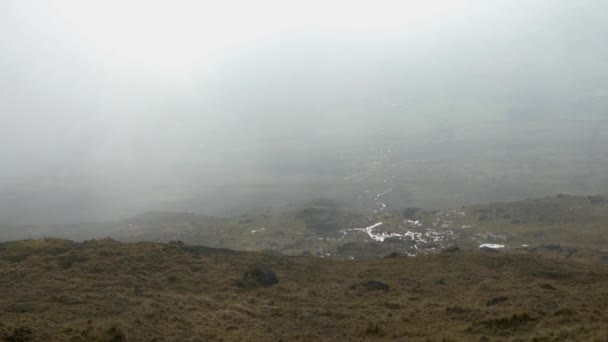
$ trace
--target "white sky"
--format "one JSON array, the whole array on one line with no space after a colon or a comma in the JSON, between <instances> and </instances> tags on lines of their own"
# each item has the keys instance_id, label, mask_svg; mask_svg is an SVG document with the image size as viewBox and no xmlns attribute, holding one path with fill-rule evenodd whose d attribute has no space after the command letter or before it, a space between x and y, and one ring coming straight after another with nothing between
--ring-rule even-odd
<instances>
[{"instance_id":1,"label":"white sky","mask_svg":"<svg viewBox=\"0 0 608 342\"><path fill-rule=\"evenodd\" d=\"M432 32L444 27L457 28L464 31L491 27L505 15L511 20L534 13L535 5L525 4L525 11L517 11L524 1L437 0L425 1L280 1L274 0L252 1L203 1L185 0L171 1L113 0L103 1L57 0L40 1L26 0L8 0L4 6L8 12L1 16L12 22L8 28L12 35L6 34L3 38L14 48L50 54L54 52L68 54L67 58L83 63L88 63L107 72L125 77L159 77L165 82L187 82L194 74L213 71L227 54L244 50L258 44L298 33L341 34L344 38L366 35L411 35L417 39L432 38Z\"/></svg>"}]
</instances>

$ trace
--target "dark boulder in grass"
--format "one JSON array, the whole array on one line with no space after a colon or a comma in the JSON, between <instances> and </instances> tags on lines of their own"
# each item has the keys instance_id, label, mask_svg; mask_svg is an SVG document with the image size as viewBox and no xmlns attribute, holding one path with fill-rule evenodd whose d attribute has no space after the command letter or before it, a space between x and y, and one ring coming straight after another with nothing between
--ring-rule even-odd
<instances>
[{"instance_id":1,"label":"dark boulder in grass","mask_svg":"<svg viewBox=\"0 0 608 342\"><path fill-rule=\"evenodd\" d=\"M400 256L401 255L397 252L391 252L391 253L385 256L384 258L396 258Z\"/></svg>"},{"instance_id":2,"label":"dark boulder in grass","mask_svg":"<svg viewBox=\"0 0 608 342\"><path fill-rule=\"evenodd\" d=\"M441 253L452 253L456 252L460 250L460 247L456 245L452 245L442 250Z\"/></svg>"},{"instance_id":3,"label":"dark boulder in grass","mask_svg":"<svg viewBox=\"0 0 608 342\"><path fill-rule=\"evenodd\" d=\"M496 248L493 248L485 246L484 247L480 247L480 251L487 253L491 253L496 254L501 252Z\"/></svg>"},{"instance_id":4,"label":"dark boulder in grass","mask_svg":"<svg viewBox=\"0 0 608 342\"><path fill-rule=\"evenodd\" d=\"M247 288L270 287L278 283L279 281L276 275L269 266L263 265L256 265L251 267L241 275L241 279L237 283L238 287Z\"/></svg>"},{"instance_id":5,"label":"dark boulder in grass","mask_svg":"<svg viewBox=\"0 0 608 342\"><path fill-rule=\"evenodd\" d=\"M370 291L389 291L389 286L383 282L372 280L364 282L351 286L351 289L364 289Z\"/></svg>"},{"instance_id":6,"label":"dark boulder in grass","mask_svg":"<svg viewBox=\"0 0 608 342\"><path fill-rule=\"evenodd\" d=\"M486 306L491 306L496 305L500 303L504 302L508 300L508 297L504 296L499 296L491 299L486 302Z\"/></svg>"}]
</instances>

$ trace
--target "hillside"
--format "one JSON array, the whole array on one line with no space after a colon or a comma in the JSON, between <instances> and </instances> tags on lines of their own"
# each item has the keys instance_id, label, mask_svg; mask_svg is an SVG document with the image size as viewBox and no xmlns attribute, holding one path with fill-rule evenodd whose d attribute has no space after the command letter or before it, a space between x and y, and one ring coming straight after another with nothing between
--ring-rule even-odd
<instances>
[{"instance_id":1,"label":"hillside","mask_svg":"<svg viewBox=\"0 0 608 342\"><path fill-rule=\"evenodd\" d=\"M589 251L584 257L572 256L560 250L478 251L452 249L432 255L358 260L276 256L254 252L238 252L179 244L136 243L126 244L107 239L77 243L65 240L48 239L19 241L0 245L0 337L8 341L181 341L380 340L439 341L501 341L524 340L552 341L573 340L605 341L608 336L608 287L607 253ZM247 270L260 265L262 270L272 270L278 279L278 283L260 283L257 277L243 275Z\"/></svg>"},{"instance_id":2,"label":"hillside","mask_svg":"<svg viewBox=\"0 0 608 342\"><path fill-rule=\"evenodd\" d=\"M126 225L114 227L112 237L125 241L145 241L167 242L179 240L187 243L242 250L271 250L277 253L295 255L335 256L345 258L378 257L393 252L410 255L433 253L452 245L471 248L486 246L505 248L566 244L572 247L602 249L608 247L608 238L604 233L608 225L608 200L603 196L574 196L561 195L513 202L495 203L464 207L451 210L426 210L418 208L408 208L398 212L381 210L372 212L353 210L330 200L320 199L304 204L253 210L238 217L223 219L187 214L166 213L153 215L153 220L130 220Z\"/></svg>"},{"instance_id":3,"label":"hillside","mask_svg":"<svg viewBox=\"0 0 608 342\"><path fill-rule=\"evenodd\" d=\"M608 201L606 196L577 196L561 195L513 202L494 203L463 207L449 210L426 210L418 208L407 208L400 211L378 210L370 212L353 209L328 199L319 199L302 204L254 209L240 216L225 218L174 212L150 212L122 221L103 224L87 224L62 227L28 227L2 231L11 240L29 238L52 237L80 239L102 238L108 236L121 241L130 242L144 241L159 242L181 241L185 243L238 250L265 251L289 255L309 255L348 258L381 257L393 252L410 255L433 253L453 245L469 248L484 246L512 249L566 244L572 248L606 249L608 245L608 236L604 233L608 227Z\"/></svg>"}]
</instances>

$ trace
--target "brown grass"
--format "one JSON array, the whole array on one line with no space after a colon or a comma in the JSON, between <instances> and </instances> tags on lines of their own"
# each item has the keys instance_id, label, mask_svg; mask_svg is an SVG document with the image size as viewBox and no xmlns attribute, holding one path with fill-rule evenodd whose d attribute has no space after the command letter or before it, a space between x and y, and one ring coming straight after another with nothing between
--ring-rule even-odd
<instances>
[{"instance_id":1,"label":"brown grass","mask_svg":"<svg viewBox=\"0 0 608 342\"><path fill-rule=\"evenodd\" d=\"M0 337L8 341L124 341L318 341L322 340L353 341L382 339L405 341L515 341L526 340L549 341L584 340L606 341L608 334L608 267L596 259L524 252L486 253L466 250L415 257L400 257L354 261L303 257L272 256L259 253L221 251L174 244L137 243L125 244L109 240L75 243L63 240L48 239L22 241L0 245ZM236 285L242 273L255 264L269 265L279 277L279 284L269 288L244 289ZM382 282L391 288L387 291L374 291L362 286L354 286L372 280Z\"/></svg>"}]
</instances>

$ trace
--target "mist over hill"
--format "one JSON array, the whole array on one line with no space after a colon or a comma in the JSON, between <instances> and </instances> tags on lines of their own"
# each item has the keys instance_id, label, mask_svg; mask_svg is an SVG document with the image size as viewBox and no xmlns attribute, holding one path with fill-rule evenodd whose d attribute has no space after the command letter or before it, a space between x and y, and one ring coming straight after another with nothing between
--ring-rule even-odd
<instances>
[{"instance_id":1,"label":"mist over hill","mask_svg":"<svg viewBox=\"0 0 608 342\"><path fill-rule=\"evenodd\" d=\"M375 195L391 189L384 203L393 210L408 207L443 208L499 200L514 200L560 193L589 194L608 191L607 162L608 50L603 42L608 30L601 14L607 11L604 1L466 2L448 4L436 1L372 6L363 4L301 4L293 8L271 0L241 5L244 10L236 14L229 5L207 5L184 1L174 6L134 1L118 4L113 1L86 5L68 0L42 4L32 1L8 1L0 5L0 123L0 224L32 224L114 220L153 210L167 210L226 216L240 214L253 207L304 201L319 197L333 198L358 209L376 209Z\"/></svg>"}]
</instances>

